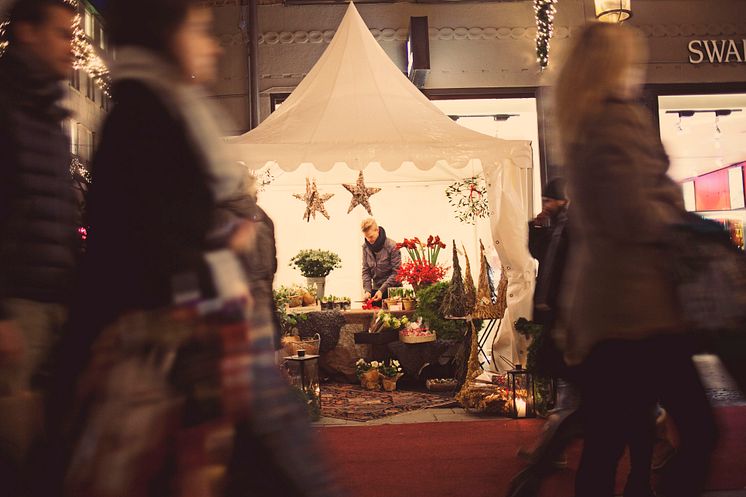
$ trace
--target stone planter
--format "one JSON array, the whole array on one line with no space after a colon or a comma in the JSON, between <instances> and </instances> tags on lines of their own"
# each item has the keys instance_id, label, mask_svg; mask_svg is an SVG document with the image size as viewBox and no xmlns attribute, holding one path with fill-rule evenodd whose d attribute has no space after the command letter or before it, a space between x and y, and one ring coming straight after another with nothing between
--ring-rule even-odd
<instances>
[{"instance_id":1,"label":"stone planter","mask_svg":"<svg viewBox=\"0 0 746 497\"><path fill-rule=\"evenodd\" d=\"M314 286L316 289L316 298L320 300L320 299L324 297L325 293L325 283L326 277L308 277L306 278L308 286Z\"/></svg>"},{"instance_id":2,"label":"stone planter","mask_svg":"<svg viewBox=\"0 0 746 497\"><path fill-rule=\"evenodd\" d=\"M360 379L362 387L368 390L378 390L379 388L380 376L381 378L380 372L376 369L365 372L362 374Z\"/></svg>"}]
</instances>

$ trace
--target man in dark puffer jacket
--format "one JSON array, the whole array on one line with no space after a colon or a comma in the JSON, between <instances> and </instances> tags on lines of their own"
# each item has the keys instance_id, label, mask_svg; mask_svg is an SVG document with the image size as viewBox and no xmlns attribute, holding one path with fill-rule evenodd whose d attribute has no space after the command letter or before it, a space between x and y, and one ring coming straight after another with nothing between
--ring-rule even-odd
<instances>
[{"instance_id":1,"label":"man in dark puffer jacket","mask_svg":"<svg viewBox=\"0 0 746 497\"><path fill-rule=\"evenodd\" d=\"M63 83L72 68L71 39L75 10L62 0L19 0L11 7L8 34L9 47L0 60L0 394L12 394L32 388L32 381L40 372L65 318L65 302L69 294L75 267L77 248L76 225L77 209L70 172L69 144L61 125L70 114L59 105L65 94Z\"/></svg>"}]
</instances>

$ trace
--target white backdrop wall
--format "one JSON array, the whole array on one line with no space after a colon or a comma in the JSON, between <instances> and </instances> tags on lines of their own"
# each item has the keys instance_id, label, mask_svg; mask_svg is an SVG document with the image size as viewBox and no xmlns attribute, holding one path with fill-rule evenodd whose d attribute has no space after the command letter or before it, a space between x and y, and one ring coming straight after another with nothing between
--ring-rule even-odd
<instances>
[{"instance_id":1,"label":"white backdrop wall","mask_svg":"<svg viewBox=\"0 0 746 497\"><path fill-rule=\"evenodd\" d=\"M355 183L358 173L344 166L337 166L329 172L320 172L309 166L303 166L292 173L279 172L274 182L259 195L259 203L273 219L276 225L279 268L275 286L306 282L299 272L289 266L289 261L299 250L309 248L327 249L338 253L342 259L342 268L331 273L327 280L326 293L338 296L348 296L357 301L362 295L361 267L363 239L359 223L369 215L360 205L347 215L351 195L341 185L345 183ZM453 182L478 172L482 168L466 166L462 171L442 170L421 171L412 166L405 165L395 172L386 172L373 165L365 169L366 185L370 187L381 187L382 191L372 196L370 201L374 216L390 237L398 242L416 236L424 241L429 235L439 235L449 246L441 252L439 261L451 268L451 240L455 239L459 248L461 243L465 245L472 264L473 278L477 282L479 269L478 250L480 236L489 250L492 244L488 220L483 220L474 226L457 220L445 194L445 189ZM316 178L320 193L333 193L334 197L325 203L331 221L319 215L309 223L303 220L305 204L291 195L295 193L304 193L306 176ZM402 251L403 260L407 260L406 251Z\"/></svg>"}]
</instances>

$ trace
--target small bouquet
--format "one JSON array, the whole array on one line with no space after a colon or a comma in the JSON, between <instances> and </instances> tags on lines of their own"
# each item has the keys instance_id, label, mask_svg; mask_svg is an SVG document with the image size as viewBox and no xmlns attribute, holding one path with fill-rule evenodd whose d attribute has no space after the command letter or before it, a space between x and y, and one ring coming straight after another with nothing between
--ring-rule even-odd
<instances>
[{"instance_id":1,"label":"small bouquet","mask_svg":"<svg viewBox=\"0 0 746 497\"><path fill-rule=\"evenodd\" d=\"M382 331L389 330L397 331L402 328L410 324L410 322L407 316L403 316L398 318L386 312L380 312L369 331L371 333L378 333Z\"/></svg>"}]
</instances>

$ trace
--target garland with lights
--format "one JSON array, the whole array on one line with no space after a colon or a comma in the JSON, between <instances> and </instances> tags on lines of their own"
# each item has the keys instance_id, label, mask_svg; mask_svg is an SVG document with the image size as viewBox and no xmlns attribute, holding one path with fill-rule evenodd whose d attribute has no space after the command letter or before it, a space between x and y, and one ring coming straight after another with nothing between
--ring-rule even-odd
<instances>
[{"instance_id":1,"label":"garland with lights","mask_svg":"<svg viewBox=\"0 0 746 497\"><path fill-rule=\"evenodd\" d=\"M73 49L74 57L73 68L77 70L83 70L92 78L106 95L110 97L110 90L111 82L108 68L106 64L96 51L89 41L82 26L82 18L80 14L77 14L74 19L73 28ZM5 35L8 24L7 20L0 23L0 56L2 56L8 45ZM79 0L64 0L77 9L79 5Z\"/></svg>"},{"instance_id":2,"label":"garland with lights","mask_svg":"<svg viewBox=\"0 0 746 497\"><path fill-rule=\"evenodd\" d=\"M548 65L549 61L550 41L553 35L554 18L556 13L556 4L559 0L534 0L534 7L537 26L536 47L537 61L543 71Z\"/></svg>"}]
</instances>

